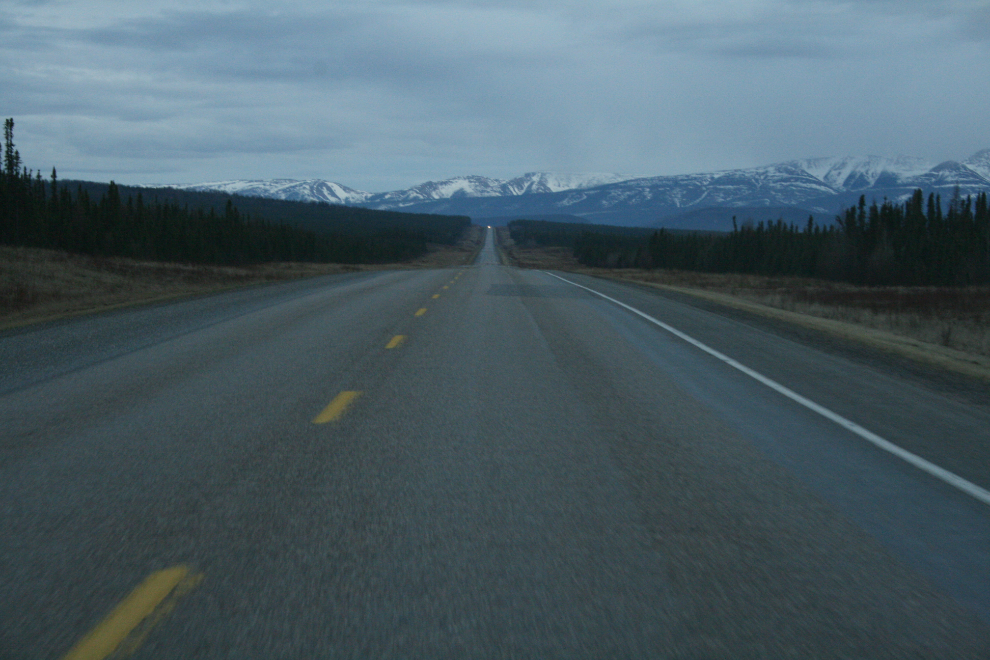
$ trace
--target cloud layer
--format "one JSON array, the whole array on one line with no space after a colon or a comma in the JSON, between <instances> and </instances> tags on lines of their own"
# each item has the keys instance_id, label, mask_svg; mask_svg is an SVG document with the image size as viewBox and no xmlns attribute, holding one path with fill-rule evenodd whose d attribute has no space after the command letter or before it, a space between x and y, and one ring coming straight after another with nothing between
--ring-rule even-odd
<instances>
[{"instance_id":1,"label":"cloud layer","mask_svg":"<svg viewBox=\"0 0 990 660\"><path fill-rule=\"evenodd\" d=\"M990 10L981 2L892 0L730 0L702 2L573 2L395 1L258 3L217 1L150 3L31 0L0 7L0 115L16 117L18 143L30 166L43 169L56 165L62 175L137 183L235 178L325 178L372 191L401 188L429 179L472 173L505 177L534 169L664 174L756 165L793 158L837 154L910 154L932 159L961 158L990 145Z\"/></svg>"}]
</instances>

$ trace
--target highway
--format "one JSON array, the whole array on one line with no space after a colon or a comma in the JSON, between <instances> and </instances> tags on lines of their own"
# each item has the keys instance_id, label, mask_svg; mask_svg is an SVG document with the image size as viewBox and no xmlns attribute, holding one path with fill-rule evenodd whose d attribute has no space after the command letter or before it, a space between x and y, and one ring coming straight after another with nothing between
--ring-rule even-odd
<instances>
[{"instance_id":1,"label":"highway","mask_svg":"<svg viewBox=\"0 0 990 660\"><path fill-rule=\"evenodd\" d=\"M956 390L816 338L655 290L577 275L515 269L500 264L490 230L476 264L457 269L377 272L325 277L52 323L0 334L0 659L101 657L116 625L134 658L347 658L484 657L831 658L990 658L990 505L978 496L990 489L990 394L976 385ZM847 421L969 484L970 493L867 441L835 419ZM832 419L781 392L790 392L834 415Z\"/></svg>"}]
</instances>

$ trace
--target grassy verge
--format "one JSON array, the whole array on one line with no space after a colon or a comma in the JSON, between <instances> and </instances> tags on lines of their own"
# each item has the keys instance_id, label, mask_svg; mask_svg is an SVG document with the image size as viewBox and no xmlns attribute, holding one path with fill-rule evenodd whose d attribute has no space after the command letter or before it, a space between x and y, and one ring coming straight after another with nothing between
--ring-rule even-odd
<instances>
[{"instance_id":1,"label":"grassy verge","mask_svg":"<svg viewBox=\"0 0 990 660\"><path fill-rule=\"evenodd\" d=\"M471 262L480 247L481 229L473 226L456 246L431 245L427 254L410 262L379 265L277 263L238 267L209 266L139 261L129 259L91 257L52 250L0 246L0 329L133 305L163 301L235 288L329 274L394 269L455 267Z\"/></svg>"},{"instance_id":2,"label":"grassy verge","mask_svg":"<svg viewBox=\"0 0 990 660\"><path fill-rule=\"evenodd\" d=\"M510 262L518 267L562 270L641 283L706 299L720 304L814 328L961 373L990 380L990 287L867 287L819 280L730 274L715 274L664 270L608 269L589 269L578 264L569 250L564 248L520 248L512 244L506 233L499 236Z\"/></svg>"}]
</instances>

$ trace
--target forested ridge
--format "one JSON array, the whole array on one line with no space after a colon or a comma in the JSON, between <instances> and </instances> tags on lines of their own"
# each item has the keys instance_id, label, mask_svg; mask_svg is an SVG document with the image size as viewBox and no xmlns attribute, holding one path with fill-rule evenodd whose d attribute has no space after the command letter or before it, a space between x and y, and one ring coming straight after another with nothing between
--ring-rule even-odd
<instances>
[{"instance_id":1,"label":"forested ridge","mask_svg":"<svg viewBox=\"0 0 990 660\"><path fill-rule=\"evenodd\" d=\"M86 254L193 263L240 264L286 261L369 263L404 261L424 254L428 243L454 244L470 224L468 217L401 213L331 205L322 203L293 202L164 189L143 189L88 182L59 182L55 167L48 178L25 168L13 141L14 119L7 119L4 126L3 165L0 175L0 244L60 249Z\"/></svg>"},{"instance_id":2,"label":"forested ridge","mask_svg":"<svg viewBox=\"0 0 990 660\"><path fill-rule=\"evenodd\" d=\"M836 223L823 226L810 217L803 227L781 221L736 225L730 233L655 231L616 231L612 228L515 221L508 225L514 242L571 247L578 262L591 267L626 268L660 268L722 273L741 273L811 277L873 285L962 285L990 283L990 212L986 193L962 198L956 193L946 206L937 194L926 197L920 189L902 204L888 200L867 205L865 197L836 217Z\"/></svg>"}]
</instances>

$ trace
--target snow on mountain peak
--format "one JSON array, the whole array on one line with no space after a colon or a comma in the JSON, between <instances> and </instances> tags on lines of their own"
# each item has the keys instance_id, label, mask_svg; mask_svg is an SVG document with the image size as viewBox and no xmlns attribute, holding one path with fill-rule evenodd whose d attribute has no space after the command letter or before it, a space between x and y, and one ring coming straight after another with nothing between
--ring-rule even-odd
<instances>
[{"instance_id":1,"label":"snow on mountain peak","mask_svg":"<svg viewBox=\"0 0 990 660\"><path fill-rule=\"evenodd\" d=\"M860 194L899 200L916 188L948 194L958 186L962 194L973 194L990 189L990 149L986 149L961 162L949 161L938 165L914 157L850 156L795 160L753 168L670 176L634 177L615 174L568 174L536 171L506 180L475 175L454 177L439 181L428 181L407 189L381 193L364 193L330 181L314 180L224 181L175 187L193 190L213 190L234 194L357 205L369 208L437 213L457 213L481 218L568 213L613 223L651 224L664 217L707 209L792 209L797 216L810 212L828 217Z\"/></svg>"},{"instance_id":2,"label":"snow on mountain peak","mask_svg":"<svg viewBox=\"0 0 990 660\"><path fill-rule=\"evenodd\" d=\"M919 176L929 171L935 164L919 158L903 156L892 157L874 156L849 156L841 157L818 158L792 162L836 190L860 190L872 187L884 176L892 183Z\"/></svg>"},{"instance_id":3,"label":"snow on mountain peak","mask_svg":"<svg viewBox=\"0 0 990 660\"><path fill-rule=\"evenodd\" d=\"M540 172L530 172L503 183L510 194L547 193L561 192L567 190L576 190L626 181L637 177L628 176L612 173L589 173L583 174Z\"/></svg>"},{"instance_id":4,"label":"snow on mountain peak","mask_svg":"<svg viewBox=\"0 0 990 660\"><path fill-rule=\"evenodd\" d=\"M405 190L370 195L366 201L378 208L409 205L432 200L464 198L508 197L540 193L551 193L597 186L627 180L632 177L615 174L563 174L544 172L531 172L509 180L502 180L476 175L461 176L439 181L429 181Z\"/></svg>"},{"instance_id":5,"label":"snow on mountain peak","mask_svg":"<svg viewBox=\"0 0 990 660\"><path fill-rule=\"evenodd\" d=\"M370 194L347 187L337 183L317 179L305 180L280 179L270 180L234 180L193 184L169 184L160 186L195 191L213 191L231 194L297 201L319 201L337 204L347 204L360 203L366 200Z\"/></svg>"},{"instance_id":6,"label":"snow on mountain peak","mask_svg":"<svg viewBox=\"0 0 990 660\"><path fill-rule=\"evenodd\" d=\"M982 177L990 182L990 149L984 149L974 154L961 163Z\"/></svg>"}]
</instances>

